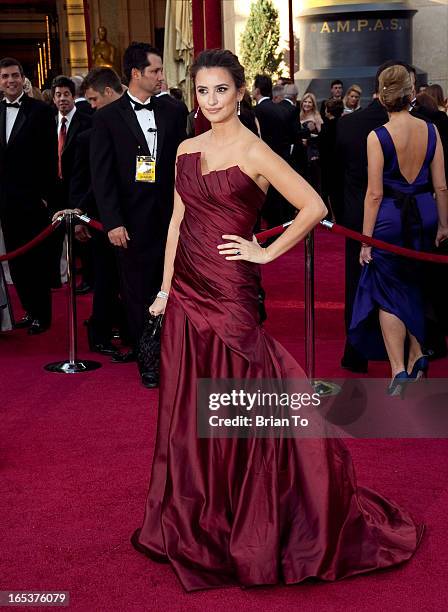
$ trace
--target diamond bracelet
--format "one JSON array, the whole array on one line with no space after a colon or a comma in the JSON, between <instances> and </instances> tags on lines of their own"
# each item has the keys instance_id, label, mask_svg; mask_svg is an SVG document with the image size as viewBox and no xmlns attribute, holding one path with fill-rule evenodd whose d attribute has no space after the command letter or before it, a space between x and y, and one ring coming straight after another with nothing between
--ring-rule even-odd
<instances>
[{"instance_id":1,"label":"diamond bracelet","mask_svg":"<svg viewBox=\"0 0 448 612\"><path fill-rule=\"evenodd\" d=\"M167 300L169 296L170 295L166 292L161 290L157 294L157 298L161 298Z\"/></svg>"}]
</instances>

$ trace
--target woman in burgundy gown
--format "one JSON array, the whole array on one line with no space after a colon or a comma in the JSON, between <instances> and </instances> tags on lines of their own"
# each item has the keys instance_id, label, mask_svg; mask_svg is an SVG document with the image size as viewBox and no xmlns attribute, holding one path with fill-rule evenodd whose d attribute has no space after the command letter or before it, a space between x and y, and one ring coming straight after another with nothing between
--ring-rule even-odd
<instances>
[{"instance_id":1,"label":"woman in burgundy gown","mask_svg":"<svg viewBox=\"0 0 448 612\"><path fill-rule=\"evenodd\" d=\"M247 586L300 582L311 576L330 581L398 564L413 556L421 532L407 511L369 489L357 487L350 454L341 440L290 438L198 438L196 428L197 378L304 378L303 370L281 345L266 334L259 322L258 301L260 273L258 263L268 263L295 245L327 213L324 205L313 189L237 120L237 105L244 92L244 72L236 57L227 50L202 51L192 68L200 109L213 125L211 131L183 143L179 148L174 212L168 236L162 292L149 310L157 314L165 310L164 292L169 294L165 312L162 339L161 374L157 437L143 526L131 537L134 546L155 560L170 562L186 591L241 584ZM301 211L288 230L265 250L251 239L269 182Z\"/></svg>"}]
</instances>

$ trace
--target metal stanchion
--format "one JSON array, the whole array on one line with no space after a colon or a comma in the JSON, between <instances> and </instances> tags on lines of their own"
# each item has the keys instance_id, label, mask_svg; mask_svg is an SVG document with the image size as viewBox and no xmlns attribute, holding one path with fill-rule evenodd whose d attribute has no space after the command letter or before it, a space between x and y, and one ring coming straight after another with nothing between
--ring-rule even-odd
<instances>
[{"instance_id":1,"label":"metal stanchion","mask_svg":"<svg viewBox=\"0 0 448 612\"><path fill-rule=\"evenodd\" d=\"M314 229L307 236L305 240L305 361L306 373L315 391L321 396L330 396L338 394L341 389L338 385L321 380L315 380L315 313L314 290Z\"/></svg>"},{"instance_id":2,"label":"metal stanchion","mask_svg":"<svg viewBox=\"0 0 448 612\"><path fill-rule=\"evenodd\" d=\"M314 382L315 370L315 326L314 281L314 229L306 235L305 244L305 365L308 378Z\"/></svg>"},{"instance_id":3,"label":"metal stanchion","mask_svg":"<svg viewBox=\"0 0 448 612\"><path fill-rule=\"evenodd\" d=\"M96 361L82 360L77 360L77 333L75 279L75 266L73 249L74 243L74 221L75 213L71 212L67 212L65 218L66 222L67 242L67 273L69 293L68 309L69 329L69 357L68 361L55 362L48 364L44 367L47 371L61 373L72 374L94 370L100 368L102 364Z\"/></svg>"}]
</instances>

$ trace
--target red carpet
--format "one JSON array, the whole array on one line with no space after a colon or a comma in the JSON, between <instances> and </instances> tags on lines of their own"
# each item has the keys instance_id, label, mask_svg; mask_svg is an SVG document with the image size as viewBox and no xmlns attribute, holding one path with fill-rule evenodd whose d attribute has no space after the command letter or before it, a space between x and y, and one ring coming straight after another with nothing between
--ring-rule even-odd
<instances>
[{"instance_id":1,"label":"red carpet","mask_svg":"<svg viewBox=\"0 0 448 612\"><path fill-rule=\"evenodd\" d=\"M0 375L2 434L0 465L2 480L0 508L0 590L70 591L72 610L136 611L273 610L334 611L422 610L435 611L446 609L448 564L446 517L448 509L448 440L349 440L360 482L377 489L402 504L427 525L427 533L415 557L403 567L331 584L311 583L294 586L242 590L237 588L185 594L169 565L157 565L134 551L129 544L129 536L141 521L155 436L157 393L139 386L134 364L116 365L87 351L84 329L80 324L80 356L101 360L103 367L95 372L72 376L43 372L42 365L66 357L66 317L65 290L54 293L55 323L50 332L31 338L22 330L0 335ZM316 243L316 375L330 377L346 376L339 366L343 340L343 277L342 240L319 231ZM303 287L303 246L263 269L269 319L267 327L303 364L304 360ZM430 376L448 376L448 359L432 363ZM78 299L79 323L88 315L90 297ZM370 376L387 376L387 365L379 363L371 365Z\"/></svg>"}]
</instances>

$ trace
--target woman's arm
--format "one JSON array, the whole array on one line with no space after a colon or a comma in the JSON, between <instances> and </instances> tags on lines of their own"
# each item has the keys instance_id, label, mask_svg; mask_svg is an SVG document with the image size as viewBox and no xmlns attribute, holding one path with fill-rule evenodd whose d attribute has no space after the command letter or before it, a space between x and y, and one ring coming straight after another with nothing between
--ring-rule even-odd
<instances>
[{"instance_id":1,"label":"woman's arm","mask_svg":"<svg viewBox=\"0 0 448 612\"><path fill-rule=\"evenodd\" d=\"M326 215L327 209L323 201L313 188L280 157L276 154L263 142L255 142L247 152L244 164L245 169L250 176L261 176L295 207L300 211L292 223L283 234L276 239L269 247L263 248L255 241L249 241L235 235L225 235L222 237L232 242L217 246L221 254L227 255L226 259L233 260L245 260L257 263L268 263L288 251L307 235L312 228ZM235 250L239 250L242 255L235 255Z\"/></svg>"},{"instance_id":2,"label":"woman's arm","mask_svg":"<svg viewBox=\"0 0 448 612\"><path fill-rule=\"evenodd\" d=\"M439 246L440 241L448 238L448 193L446 181L444 162L444 154L440 137L435 127L437 139L436 150L430 167L433 186L435 193L439 220L436 241L436 245Z\"/></svg>"},{"instance_id":3,"label":"woman's arm","mask_svg":"<svg viewBox=\"0 0 448 612\"><path fill-rule=\"evenodd\" d=\"M364 211L363 234L372 237L380 205L383 198L383 178L384 158L381 146L377 136L375 132L371 132L368 137L367 142L368 174L368 185L364 203ZM371 247L363 244L361 247L360 260L361 265L368 263L372 260L371 253Z\"/></svg>"},{"instance_id":4,"label":"woman's arm","mask_svg":"<svg viewBox=\"0 0 448 612\"><path fill-rule=\"evenodd\" d=\"M165 250L164 269L161 291L169 295L174 268L174 262L178 243L180 226L183 219L185 207L176 189L174 191L174 204L173 211L169 226ZM154 315L162 314L165 309L167 298L163 297L157 297L153 303L149 308L149 312Z\"/></svg>"}]
</instances>

